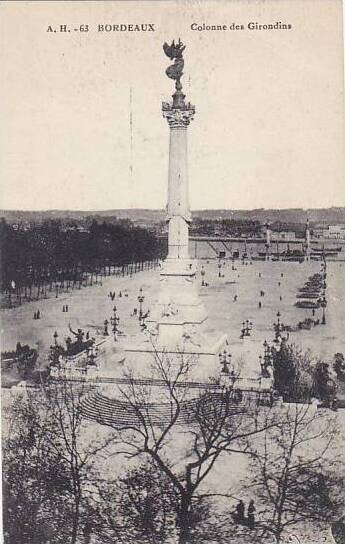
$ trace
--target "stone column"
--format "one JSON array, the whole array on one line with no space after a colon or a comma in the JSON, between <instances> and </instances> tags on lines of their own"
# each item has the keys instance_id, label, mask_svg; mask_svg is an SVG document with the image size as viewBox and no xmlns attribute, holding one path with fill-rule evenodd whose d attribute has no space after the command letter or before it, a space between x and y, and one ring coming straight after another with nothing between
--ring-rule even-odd
<instances>
[{"instance_id":1,"label":"stone column","mask_svg":"<svg viewBox=\"0 0 345 544\"><path fill-rule=\"evenodd\" d=\"M271 242L271 232L269 223L267 222L265 226L266 230L266 244L265 242L266 253L265 260L269 261L271 258L270 250Z\"/></svg>"},{"instance_id":2,"label":"stone column","mask_svg":"<svg viewBox=\"0 0 345 544\"><path fill-rule=\"evenodd\" d=\"M167 215L168 229L168 256L162 267L160 275L160 290L158 302L152 314L152 320L157 323L159 343L163 345L179 345L185 337L196 333L195 326L203 322L207 317L205 309L199 298L196 280L197 264L195 260L190 258L188 249L189 235L189 225L191 218L189 203L187 140L187 129L195 114L195 108L189 103L185 103L185 95L178 89L174 94L172 103L163 102L162 107L163 117L167 119L170 130Z\"/></svg>"},{"instance_id":3,"label":"stone column","mask_svg":"<svg viewBox=\"0 0 345 544\"><path fill-rule=\"evenodd\" d=\"M185 105L184 102L180 108L175 108L173 104L163 103L163 116L167 119L170 129L169 161L168 188L167 221L169 221L168 242L168 259L189 259L188 246L188 226L191 219L189 204L188 169L187 146L187 128L195 113L195 109L191 104Z\"/></svg>"},{"instance_id":4,"label":"stone column","mask_svg":"<svg viewBox=\"0 0 345 544\"><path fill-rule=\"evenodd\" d=\"M305 261L310 261L311 245L310 236L310 232L309 219L307 219L306 223L306 227L305 246Z\"/></svg>"}]
</instances>

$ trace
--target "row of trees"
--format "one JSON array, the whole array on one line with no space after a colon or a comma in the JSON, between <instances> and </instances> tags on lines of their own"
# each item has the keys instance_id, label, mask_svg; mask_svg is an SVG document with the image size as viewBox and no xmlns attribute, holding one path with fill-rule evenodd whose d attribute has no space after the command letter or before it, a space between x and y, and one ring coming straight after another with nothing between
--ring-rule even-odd
<instances>
[{"instance_id":1,"label":"row of trees","mask_svg":"<svg viewBox=\"0 0 345 544\"><path fill-rule=\"evenodd\" d=\"M4 507L4 541L8 544L103 543L167 543L238 542L239 536L246 542L278 542L298 524L310 522L314 524L330 523L339 517L342 506L342 476L336 450L338 436L337 415L314 410L310 406L292 404L285 407L262 408L259 397L238 405L232 387L222 389L215 381L191 402L184 382L188 381L193 362L182 355L178 364L156 354L151 374L161 382L160 393L165 403L157 404L156 389L138 382L130 374L119 390L121 407L126 402L126 417L109 417L109 412L100 408L87 416L101 425L85 420L85 386L67 383L51 384L41 391L15 402L8 413L10 425L3 447ZM238 456L249 461L247 476L240 486L232 478L225 493L209 486L215 467L238 466ZM253 529L235 524L231 515L233 500L254 496L259 517Z\"/></svg>"},{"instance_id":2,"label":"row of trees","mask_svg":"<svg viewBox=\"0 0 345 544\"><path fill-rule=\"evenodd\" d=\"M117 267L121 267L123 272L130 265L133 272L137 270L137 266L132 263L154 262L161 256L161 245L153 234L144 229L121 224L99 223L93 221L88 229L75 227L66 229L59 221L49 221L36 225L29 230L16 229L2 220L0 224L1 252L1 291L8 294L10 304L15 297L20 302L25 299L39 298L46 295L47 290L59 293L59 289L67 289L83 285L91 276L105 276L115 272Z\"/></svg>"}]
</instances>

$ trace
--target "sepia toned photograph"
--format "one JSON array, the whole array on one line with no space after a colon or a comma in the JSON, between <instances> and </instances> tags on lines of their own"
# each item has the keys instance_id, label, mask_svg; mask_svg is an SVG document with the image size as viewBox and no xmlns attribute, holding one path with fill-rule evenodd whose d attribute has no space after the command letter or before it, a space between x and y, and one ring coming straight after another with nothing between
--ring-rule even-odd
<instances>
[{"instance_id":1,"label":"sepia toned photograph","mask_svg":"<svg viewBox=\"0 0 345 544\"><path fill-rule=\"evenodd\" d=\"M2 543L11 544L345 544L345 142L343 9L341 0L89 1L3 1L0 6L2 86L1 121L0 247Z\"/></svg>"}]
</instances>

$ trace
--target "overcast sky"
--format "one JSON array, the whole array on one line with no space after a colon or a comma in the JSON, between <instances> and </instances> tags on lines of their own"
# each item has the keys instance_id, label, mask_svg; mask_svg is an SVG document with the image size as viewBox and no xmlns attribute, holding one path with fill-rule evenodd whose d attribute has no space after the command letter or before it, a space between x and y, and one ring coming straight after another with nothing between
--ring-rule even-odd
<instances>
[{"instance_id":1,"label":"overcast sky","mask_svg":"<svg viewBox=\"0 0 345 544\"><path fill-rule=\"evenodd\" d=\"M0 6L2 43L0 56L3 79L1 107L1 147L2 151L0 207L6 209L63 209L162 208L166 205L169 129L161 114L161 103L173 93L173 83L164 73L169 61L162 51L162 43L180 37L186 44L183 84L187 97L196 107L196 116L189 129L189 159L190 199L192 208L232 208L236 209L345 206L343 72L340 0L242 0L225 2L98 2L8 2ZM117 24L154 23L156 32L97 32L97 24ZM193 22L200 24L244 24L244 31L193 32L190 27ZM292 24L292 30L249 31L246 25L251 21L266 25L278 21ZM71 33L48 33L48 26L58 30L60 24L70 25ZM73 31L81 24L89 24L89 33Z\"/></svg>"}]
</instances>

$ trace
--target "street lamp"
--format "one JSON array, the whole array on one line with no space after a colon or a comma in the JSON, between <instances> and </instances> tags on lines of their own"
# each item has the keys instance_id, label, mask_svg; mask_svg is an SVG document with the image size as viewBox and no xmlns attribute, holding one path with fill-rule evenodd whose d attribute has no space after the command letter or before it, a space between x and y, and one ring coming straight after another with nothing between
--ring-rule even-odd
<instances>
[{"instance_id":1,"label":"street lamp","mask_svg":"<svg viewBox=\"0 0 345 544\"><path fill-rule=\"evenodd\" d=\"M325 295L321 301L322 313L322 322L320 322L324 325L326 324L325 311L325 309L327 305L327 301L325 297Z\"/></svg>"},{"instance_id":2,"label":"street lamp","mask_svg":"<svg viewBox=\"0 0 345 544\"><path fill-rule=\"evenodd\" d=\"M263 362L263 358L261 354L259 356L259 362L261 370L261 374L262 376L264 372L264 368L265 366Z\"/></svg>"},{"instance_id":3,"label":"street lamp","mask_svg":"<svg viewBox=\"0 0 345 544\"><path fill-rule=\"evenodd\" d=\"M265 340L263 344L264 350L264 358L263 356L264 363L264 367L270 366L272 364L271 355L271 349L267 341Z\"/></svg>"},{"instance_id":4,"label":"street lamp","mask_svg":"<svg viewBox=\"0 0 345 544\"><path fill-rule=\"evenodd\" d=\"M252 329L253 323L247 319L246 322L246 335L249 336L250 336L250 332Z\"/></svg>"},{"instance_id":5,"label":"street lamp","mask_svg":"<svg viewBox=\"0 0 345 544\"><path fill-rule=\"evenodd\" d=\"M222 277L221 270L222 265L219 259L218 268L218 278L221 278Z\"/></svg>"},{"instance_id":6,"label":"street lamp","mask_svg":"<svg viewBox=\"0 0 345 544\"><path fill-rule=\"evenodd\" d=\"M277 317L277 322L273 324L274 329L275 333L275 337L274 342L277 343L279 342L279 337L280 337L284 327L280 320L281 315L279 311L278 311L276 315Z\"/></svg>"},{"instance_id":7,"label":"street lamp","mask_svg":"<svg viewBox=\"0 0 345 544\"><path fill-rule=\"evenodd\" d=\"M223 353L219 353L219 361L222 366L223 364L223 368L221 369L221 373L227 374L231 373L229 371L229 367L231 363L231 361L232 355L229 353L224 349Z\"/></svg>"},{"instance_id":8,"label":"street lamp","mask_svg":"<svg viewBox=\"0 0 345 544\"><path fill-rule=\"evenodd\" d=\"M117 341L117 333L119 332L118 327L120 320L119 316L117 314L117 310L116 306L114 306L113 311L113 315L110 319L110 321L112 325L112 331L114 335L114 340Z\"/></svg>"},{"instance_id":9,"label":"street lamp","mask_svg":"<svg viewBox=\"0 0 345 544\"><path fill-rule=\"evenodd\" d=\"M242 322L241 337L239 338L243 338L246 336L250 336L250 332L252 329L253 323L247 319L247 320Z\"/></svg>"},{"instance_id":10,"label":"street lamp","mask_svg":"<svg viewBox=\"0 0 345 544\"><path fill-rule=\"evenodd\" d=\"M203 265L202 264L201 273L202 281L201 285L204 286L205 286L205 280L204 282L205 274L206 273Z\"/></svg>"},{"instance_id":11,"label":"street lamp","mask_svg":"<svg viewBox=\"0 0 345 544\"><path fill-rule=\"evenodd\" d=\"M240 338L243 339L245 335L246 330L245 327L245 323L243 320L242 325L241 334Z\"/></svg>"},{"instance_id":12,"label":"street lamp","mask_svg":"<svg viewBox=\"0 0 345 544\"><path fill-rule=\"evenodd\" d=\"M143 303L145 299L144 295L143 294L143 290L141 287L139 290L139 294L137 298L137 299L139 303L139 321L141 321L143 313L142 308Z\"/></svg>"}]
</instances>

